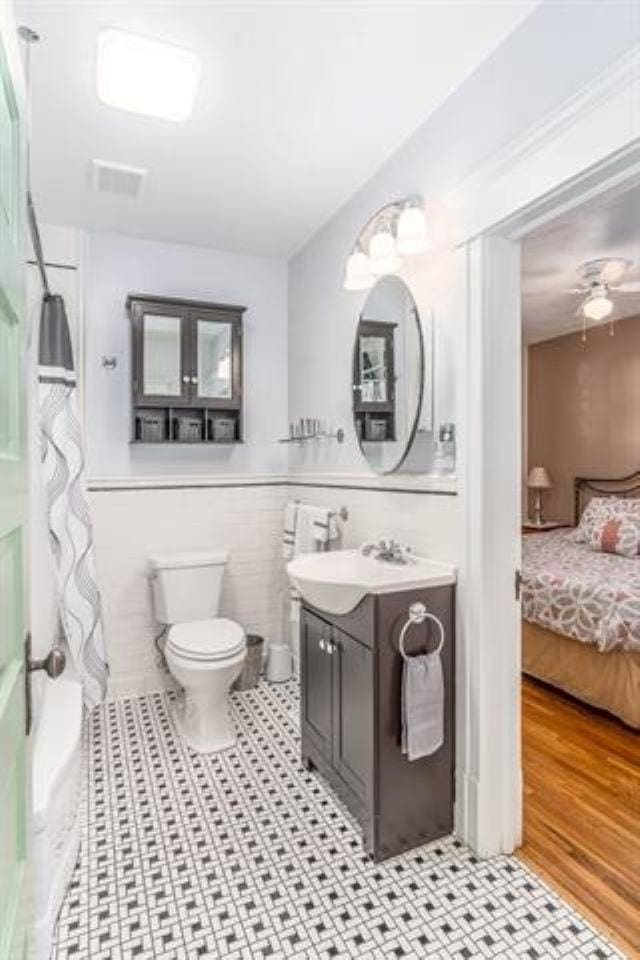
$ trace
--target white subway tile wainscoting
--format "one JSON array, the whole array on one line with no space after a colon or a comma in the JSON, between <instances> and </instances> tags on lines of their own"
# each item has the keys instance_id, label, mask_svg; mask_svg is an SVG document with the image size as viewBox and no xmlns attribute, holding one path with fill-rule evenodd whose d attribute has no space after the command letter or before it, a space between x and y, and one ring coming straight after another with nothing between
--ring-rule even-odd
<instances>
[{"instance_id":1,"label":"white subway tile wainscoting","mask_svg":"<svg viewBox=\"0 0 640 960\"><path fill-rule=\"evenodd\" d=\"M539 960L602 960L622 956L513 857L480 860L453 838L435 842L377 865L363 851L357 824L320 778L303 770L300 761L297 684L293 681L279 686L266 685L232 696L232 710L239 733L236 748L213 756L191 754L175 731L170 708L173 691L108 703L96 709L89 720L81 854L58 923L54 960L214 960L333 960L396 958Z\"/></svg>"},{"instance_id":2,"label":"white subway tile wainscoting","mask_svg":"<svg viewBox=\"0 0 640 960\"><path fill-rule=\"evenodd\" d=\"M283 485L223 485L150 487L93 490L91 496L95 533L98 575L102 596L106 639L110 668L109 697L134 696L161 689L172 683L169 674L158 665L154 640L161 627L153 619L147 560L152 554L176 550L227 549L230 555L224 575L220 615L237 621L248 631L263 635L268 642L282 634L284 571L281 540L282 517L287 491Z\"/></svg>"}]
</instances>

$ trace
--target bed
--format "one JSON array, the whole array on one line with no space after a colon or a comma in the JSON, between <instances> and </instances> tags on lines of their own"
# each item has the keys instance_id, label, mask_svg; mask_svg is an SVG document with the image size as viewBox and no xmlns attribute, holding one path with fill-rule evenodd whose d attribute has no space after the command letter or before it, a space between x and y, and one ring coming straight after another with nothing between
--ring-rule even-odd
<instances>
[{"instance_id":1,"label":"bed","mask_svg":"<svg viewBox=\"0 0 640 960\"><path fill-rule=\"evenodd\" d=\"M640 729L640 557L628 557L594 551L588 544L576 542L575 528L565 528L548 532L525 535L523 541L522 611L523 616L522 665L525 673L550 684L593 706L608 711L632 727ZM575 521L576 525L592 497L640 497L640 472L627 477L614 479L576 478L575 483Z\"/></svg>"}]
</instances>

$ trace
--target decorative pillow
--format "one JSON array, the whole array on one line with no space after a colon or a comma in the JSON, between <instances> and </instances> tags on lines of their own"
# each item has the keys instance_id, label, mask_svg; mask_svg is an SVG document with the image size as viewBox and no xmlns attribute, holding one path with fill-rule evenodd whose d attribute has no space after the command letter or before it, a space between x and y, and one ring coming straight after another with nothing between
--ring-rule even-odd
<instances>
[{"instance_id":1,"label":"decorative pillow","mask_svg":"<svg viewBox=\"0 0 640 960\"><path fill-rule=\"evenodd\" d=\"M628 517L640 521L640 499L623 498L611 496L609 497L595 497L591 499L583 513L574 535L575 542L580 542L592 545L597 530L608 520L623 517Z\"/></svg>"},{"instance_id":2,"label":"decorative pillow","mask_svg":"<svg viewBox=\"0 0 640 960\"><path fill-rule=\"evenodd\" d=\"M606 519L594 529L589 546L595 551L620 555L626 557L637 557L640 553L640 521L634 517L622 515Z\"/></svg>"}]
</instances>

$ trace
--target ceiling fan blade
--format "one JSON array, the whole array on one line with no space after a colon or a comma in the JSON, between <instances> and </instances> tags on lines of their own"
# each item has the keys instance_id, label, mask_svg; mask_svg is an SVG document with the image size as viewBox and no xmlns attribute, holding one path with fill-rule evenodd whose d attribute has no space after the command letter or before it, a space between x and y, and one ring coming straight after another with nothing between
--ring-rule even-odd
<instances>
[{"instance_id":1,"label":"ceiling fan blade","mask_svg":"<svg viewBox=\"0 0 640 960\"><path fill-rule=\"evenodd\" d=\"M628 281L623 283L612 288L618 293L633 293L637 294L640 293L640 281Z\"/></svg>"}]
</instances>

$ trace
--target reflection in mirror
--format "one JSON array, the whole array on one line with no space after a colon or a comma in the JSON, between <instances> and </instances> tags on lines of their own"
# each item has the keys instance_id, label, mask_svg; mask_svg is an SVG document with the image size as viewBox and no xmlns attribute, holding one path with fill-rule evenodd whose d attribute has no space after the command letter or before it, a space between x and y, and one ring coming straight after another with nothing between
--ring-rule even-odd
<instances>
[{"instance_id":1,"label":"reflection in mirror","mask_svg":"<svg viewBox=\"0 0 640 960\"><path fill-rule=\"evenodd\" d=\"M182 388L181 363L181 324L179 316L168 316L146 313L143 317L143 393L147 396L180 396Z\"/></svg>"},{"instance_id":2,"label":"reflection in mirror","mask_svg":"<svg viewBox=\"0 0 640 960\"><path fill-rule=\"evenodd\" d=\"M197 391L199 397L210 399L231 398L232 392L231 348L232 333L230 324L217 321L197 320L197 345L198 366Z\"/></svg>"},{"instance_id":3,"label":"reflection in mirror","mask_svg":"<svg viewBox=\"0 0 640 960\"><path fill-rule=\"evenodd\" d=\"M361 449L371 467L382 474L399 470L409 453L418 428L424 388L424 344L420 318L413 298L406 284L396 276L384 276L369 292L359 319L353 358L353 406L354 422Z\"/></svg>"}]
</instances>

